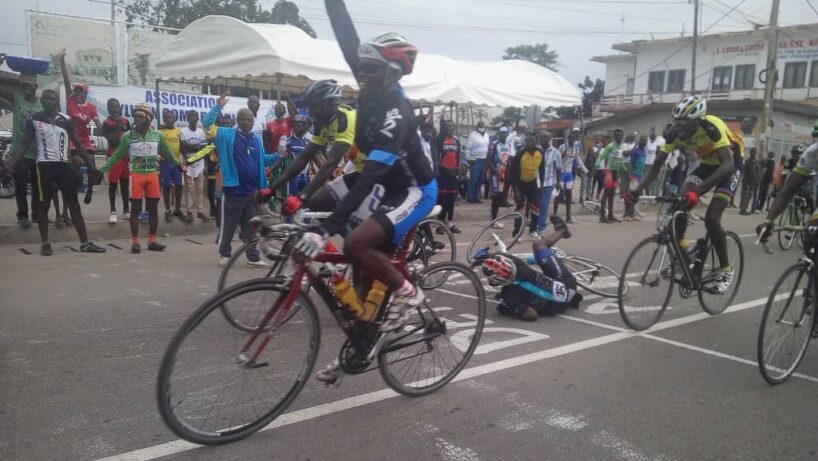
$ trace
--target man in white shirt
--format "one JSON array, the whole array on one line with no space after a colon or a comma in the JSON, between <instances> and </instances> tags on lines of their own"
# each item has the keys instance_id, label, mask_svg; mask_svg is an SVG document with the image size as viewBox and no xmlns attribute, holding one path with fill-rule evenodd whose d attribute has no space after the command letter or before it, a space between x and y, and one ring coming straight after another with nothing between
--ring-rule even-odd
<instances>
[{"instance_id":1,"label":"man in white shirt","mask_svg":"<svg viewBox=\"0 0 818 461\"><path fill-rule=\"evenodd\" d=\"M258 96L252 94L247 100L247 106L254 115L254 122L252 130L254 134L262 135L264 131L266 126L265 117L259 114L260 102Z\"/></svg>"},{"instance_id":2,"label":"man in white shirt","mask_svg":"<svg viewBox=\"0 0 818 461\"><path fill-rule=\"evenodd\" d=\"M645 171L649 171L655 161L657 150L666 143L661 136L657 136L654 128L652 128L648 140L646 147L645 167ZM661 185L664 184L664 168L660 173L660 177L649 186L648 191L648 195L657 196Z\"/></svg>"},{"instance_id":3,"label":"man in white shirt","mask_svg":"<svg viewBox=\"0 0 818 461\"><path fill-rule=\"evenodd\" d=\"M206 178L204 173L205 165L204 158L188 165L185 174L186 176L183 187L185 198L184 202L187 206L186 215L189 222L193 220L194 214L204 222L208 222L209 218L203 211L204 186ZM181 151L185 158L190 157L208 144L206 133L198 127L199 117L197 111L188 111L187 116L188 126L180 129Z\"/></svg>"},{"instance_id":4,"label":"man in white shirt","mask_svg":"<svg viewBox=\"0 0 818 461\"><path fill-rule=\"evenodd\" d=\"M486 158L488 151L490 139L486 131L484 121L479 121L475 130L468 136L466 144L466 161L468 162L470 173L467 191L467 203L482 203L479 199L480 185L485 182Z\"/></svg>"}]
</instances>

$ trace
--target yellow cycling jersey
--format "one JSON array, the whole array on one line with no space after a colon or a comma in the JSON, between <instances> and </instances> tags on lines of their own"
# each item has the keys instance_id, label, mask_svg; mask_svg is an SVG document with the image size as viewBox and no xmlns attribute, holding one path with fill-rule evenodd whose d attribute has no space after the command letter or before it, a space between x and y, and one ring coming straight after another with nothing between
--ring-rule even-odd
<instances>
[{"instance_id":1,"label":"yellow cycling jersey","mask_svg":"<svg viewBox=\"0 0 818 461\"><path fill-rule=\"evenodd\" d=\"M339 105L335 118L317 134L311 138L310 143L316 144L322 146L338 141L348 144L351 146L346 155L347 159L353 163L358 171L362 171L366 159L366 155L358 151L355 145L356 111L351 107L344 105Z\"/></svg>"},{"instance_id":2,"label":"yellow cycling jersey","mask_svg":"<svg viewBox=\"0 0 818 461\"><path fill-rule=\"evenodd\" d=\"M520 181L526 182L530 182L536 179L543 160L543 154L539 149L535 149L533 152L527 151L517 155L521 155L520 164Z\"/></svg>"},{"instance_id":3,"label":"yellow cycling jersey","mask_svg":"<svg viewBox=\"0 0 818 461\"><path fill-rule=\"evenodd\" d=\"M694 151L698 156L702 164L709 165L719 165L720 163L715 153L719 148L726 147L732 149L734 160L739 161L743 158L743 139L732 131L721 118L711 115L705 115L700 120L700 124L693 136L685 140L677 139L662 146L659 151L669 153L676 149L685 149Z\"/></svg>"}]
</instances>

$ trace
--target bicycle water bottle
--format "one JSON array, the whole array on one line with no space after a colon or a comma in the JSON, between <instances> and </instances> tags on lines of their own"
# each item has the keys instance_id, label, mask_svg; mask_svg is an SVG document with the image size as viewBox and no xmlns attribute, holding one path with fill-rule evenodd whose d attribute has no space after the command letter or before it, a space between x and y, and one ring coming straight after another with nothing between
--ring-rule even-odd
<instances>
[{"instance_id":1,"label":"bicycle water bottle","mask_svg":"<svg viewBox=\"0 0 818 461\"><path fill-rule=\"evenodd\" d=\"M372 322L377 315L385 297L388 287L379 280L374 280L367 296L364 306L364 312L360 319L366 322Z\"/></svg>"},{"instance_id":2,"label":"bicycle water bottle","mask_svg":"<svg viewBox=\"0 0 818 461\"><path fill-rule=\"evenodd\" d=\"M344 307L353 313L359 318L363 316L365 312L356 293L352 287L341 272L334 270L331 278L331 282L337 297L338 297Z\"/></svg>"}]
</instances>

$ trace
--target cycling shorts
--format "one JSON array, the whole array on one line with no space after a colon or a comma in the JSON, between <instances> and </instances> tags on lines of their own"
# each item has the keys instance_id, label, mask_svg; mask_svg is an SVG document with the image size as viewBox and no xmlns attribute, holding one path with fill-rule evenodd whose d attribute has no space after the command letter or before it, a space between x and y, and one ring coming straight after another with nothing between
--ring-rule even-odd
<instances>
[{"instance_id":1,"label":"cycling shorts","mask_svg":"<svg viewBox=\"0 0 818 461\"><path fill-rule=\"evenodd\" d=\"M604 189L617 189L619 186L619 172L610 170L605 170L604 185Z\"/></svg>"},{"instance_id":2,"label":"cycling shorts","mask_svg":"<svg viewBox=\"0 0 818 461\"><path fill-rule=\"evenodd\" d=\"M378 183L367 196L355 212L350 216L350 220L353 226L359 224L371 216L377 211L380 206L384 196L384 188ZM361 173L356 171L337 177L322 187L332 196L337 206L353 186Z\"/></svg>"},{"instance_id":3,"label":"cycling shorts","mask_svg":"<svg viewBox=\"0 0 818 461\"><path fill-rule=\"evenodd\" d=\"M68 162L38 162L36 166L37 174L37 191L41 202L49 203L53 198L55 193L59 190L62 194L64 201L69 204L78 202L78 188L82 183L82 176L78 168Z\"/></svg>"},{"instance_id":4,"label":"cycling shorts","mask_svg":"<svg viewBox=\"0 0 818 461\"><path fill-rule=\"evenodd\" d=\"M140 200L144 198L149 199L160 199L160 184L158 172L154 172L148 173L133 173L131 177L130 188L130 199L135 200Z\"/></svg>"},{"instance_id":5,"label":"cycling shorts","mask_svg":"<svg viewBox=\"0 0 818 461\"><path fill-rule=\"evenodd\" d=\"M731 173L727 175L716 184L714 198L720 197L727 200L728 202L732 200L740 182L741 172L739 169L734 169ZM700 185L712 175L714 174L720 165L701 164L686 178L685 183L696 185ZM701 191L702 195L708 191Z\"/></svg>"},{"instance_id":6,"label":"cycling shorts","mask_svg":"<svg viewBox=\"0 0 818 461\"><path fill-rule=\"evenodd\" d=\"M372 215L372 219L378 223L385 231L388 239L395 246L401 245L406 234L428 215L432 211L437 199L437 181L433 179L428 184L421 186L408 187L405 191L384 199L379 207Z\"/></svg>"},{"instance_id":7,"label":"cycling shorts","mask_svg":"<svg viewBox=\"0 0 818 461\"><path fill-rule=\"evenodd\" d=\"M562 188L570 190L573 188L574 180L574 174L571 172L563 172L562 175L561 182Z\"/></svg>"}]
</instances>

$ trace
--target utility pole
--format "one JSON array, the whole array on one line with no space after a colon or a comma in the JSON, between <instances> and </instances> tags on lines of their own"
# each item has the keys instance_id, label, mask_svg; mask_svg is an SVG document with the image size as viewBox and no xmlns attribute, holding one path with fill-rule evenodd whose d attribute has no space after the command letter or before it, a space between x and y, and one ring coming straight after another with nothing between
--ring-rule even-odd
<instances>
[{"instance_id":1,"label":"utility pole","mask_svg":"<svg viewBox=\"0 0 818 461\"><path fill-rule=\"evenodd\" d=\"M111 0L111 21L112 25L115 23L116 19L116 0Z\"/></svg>"},{"instance_id":2,"label":"utility pole","mask_svg":"<svg viewBox=\"0 0 818 461\"><path fill-rule=\"evenodd\" d=\"M700 4L700 0L694 0L694 15L693 38L692 44L693 44L691 68L691 94L695 94L696 88L696 66L698 42L699 11Z\"/></svg>"},{"instance_id":3,"label":"utility pole","mask_svg":"<svg viewBox=\"0 0 818 461\"><path fill-rule=\"evenodd\" d=\"M770 18L770 25L768 31L768 45L767 64L764 73L766 78L765 85L763 108L757 139L759 157L767 152L772 134L772 130L770 126L772 115L775 87L777 79L777 48L779 32L778 23L779 4L781 0L773 0Z\"/></svg>"}]
</instances>

